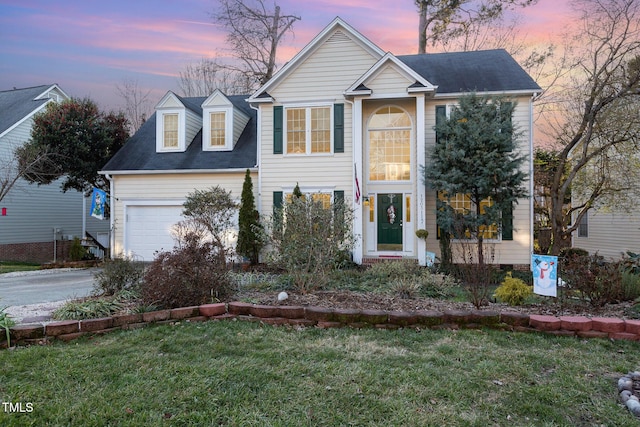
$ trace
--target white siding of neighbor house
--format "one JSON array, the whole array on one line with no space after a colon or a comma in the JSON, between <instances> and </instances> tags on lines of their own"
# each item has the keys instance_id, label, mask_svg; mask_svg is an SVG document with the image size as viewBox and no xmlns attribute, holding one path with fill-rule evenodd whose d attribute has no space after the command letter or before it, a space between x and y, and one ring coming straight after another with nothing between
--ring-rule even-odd
<instances>
[{"instance_id":1,"label":"white siding of neighbor house","mask_svg":"<svg viewBox=\"0 0 640 427\"><path fill-rule=\"evenodd\" d=\"M506 264L530 264L532 237L530 231L531 218L530 199L523 199L515 206L513 214L514 218L513 241L499 241L494 245L495 263ZM517 105L514 112L513 123L521 133L519 146L522 153L529 157L530 119L530 98L526 97L517 98ZM428 189L426 202L427 228L429 235L426 241L428 251L433 252L440 256L439 240L437 239L436 212L436 194ZM435 143L435 105L455 104L454 100L432 100L427 102L426 111L425 130L427 150L427 162L430 151ZM530 162L525 162L523 168L529 173ZM525 184L529 189L529 181ZM457 249L453 247L454 255Z\"/></svg>"},{"instance_id":2,"label":"white siding of neighbor house","mask_svg":"<svg viewBox=\"0 0 640 427\"><path fill-rule=\"evenodd\" d=\"M594 210L588 211L588 237L577 237L577 231L573 233L573 246L587 250L592 254L597 254L609 259L619 260L628 250L635 253L640 253L640 216L636 213L611 213Z\"/></svg>"},{"instance_id":3,"label":"white siding of neighbor house","mask_svg":"<svg viewBox=\"0 0 640 427\"><path fill-rule=\"evenodd\" d=\"M150 206L167 204L172 205L183 204L188 194L196 190L206 190L212 187L219 186L230 192L234 200L240 201L245 172L241 172L221 173L151 174L119 175L112 175L114 191L117 197L113 211L114 219L114 245L113 254L118 255L123 252L124 236L123 232L126 219L124 215L124 206L137 204ZM251 173L255 195L257 201L257 173Z\"/></svg>"},{"instance_id":4,"label":"white siding of neighbor house","mask_svg":"<svg viewBox=\"0 0 640 427\"><path fill-rule=\"evenodd\" d=\"M0 208L7 208L7 216L0 216L0 244L21 243L29 243L53 241L53 228L62 229L59 238L82 237L83 198L81 193L71 190L65 193L61 192L61 179L47 185L30 184L23 180L19 180L6 197L0 203ZM0 141L0 158L3 162L10 159L15 148L29 139L33 121L30 117L4 136ZM98 231L108 231L109 227L108 221L101 221L87 216L86 225L87 231L95 235ZM90 208L90 199L86 203L87 213Z\"/></svg>"}]
</instances>

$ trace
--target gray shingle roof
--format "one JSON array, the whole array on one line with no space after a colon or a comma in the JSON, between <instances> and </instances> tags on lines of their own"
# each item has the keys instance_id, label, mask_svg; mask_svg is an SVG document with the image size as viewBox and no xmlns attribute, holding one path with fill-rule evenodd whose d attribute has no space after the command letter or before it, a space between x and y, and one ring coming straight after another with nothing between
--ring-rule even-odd
<instances>
[{"instance_id":1,"label":"gray shingle roof","mask_svg":"<svg viewBox=\"0 0 640 427\"><path fill-rule=\"evenodd\" d=\"M173 153L156 153L156 114L152 115L102 169L106 172L135 171L201 170L216 170L253 168L257 162L256 112L244 101L249 95L226 96L233 103L234 107L241 110L251 118L248 122L236 145L232 151L202 151L202 130L198 132L185 152ZM186 107L202 116L201 104L208 98L204 97L180 98Z\"/></svg>"},{"instance_id":2,"label":"gray shingle roof","mask_svg":"<svg viewBox=\"0 0 640 427\"><path fill-rule=\"evenodd\" d=\"M401 55L396 57L403 62L431 83L438 86L437 94L457 93L479 91L499 92L518 91L529 91L534 92L542 90L538 85L505 50L501 49L463 52L408 55Z\"/></svg>"},{"instance_id":3,"label":"gray shingle roof","mask_svg":"<svg viewBox=\"0 0 640 427\"><path fill-rule=\"evenodd\" d=\"M28 88L0 91L0 134L4 132L47 102L48 99L33 100L53 85L43 85Z\"/></svg>"}]
</instances>

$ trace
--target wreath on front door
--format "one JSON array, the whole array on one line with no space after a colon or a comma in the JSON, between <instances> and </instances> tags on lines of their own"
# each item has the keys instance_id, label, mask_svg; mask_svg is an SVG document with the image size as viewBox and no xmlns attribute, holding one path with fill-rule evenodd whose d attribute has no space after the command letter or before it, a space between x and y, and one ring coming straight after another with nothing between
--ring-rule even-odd
<instances>
[{"instance_id":1,"label":"wreath on front door","mask_svg":"<svg viewBox=\"0 0 640 427\"><path fill-rule=\"evenodd\" d=\"M387 213L388 221L390 224L394 224L396 216L396 212L395 208L393 204L391 204L387 209Z\"/></svg>"}]
</instances>

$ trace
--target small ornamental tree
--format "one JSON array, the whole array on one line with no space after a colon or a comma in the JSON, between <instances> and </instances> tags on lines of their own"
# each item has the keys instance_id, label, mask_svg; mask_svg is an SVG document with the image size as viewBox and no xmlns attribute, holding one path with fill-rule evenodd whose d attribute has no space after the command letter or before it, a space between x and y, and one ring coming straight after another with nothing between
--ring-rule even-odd
<instances>
[{"instance_id":1,"label":"small ornamental tree","mask_svg":"<svg viewBox=\"0 0 640 427\"><path fill-rule=\"evenodd\" d=\"M518 136L514 131L512 116L515 105L502 97L480 96L472 93L461 97L458 106L451 111L450 117L439 115L436 126L437 142L431 151L431 162L425 169L425 181L438 193L441 204L437 217L437 223L442 233L447 233L453 237L476 243L475 263L479 266L478 272L484 271L485 257L483 246L485 238L496 238L506 228L512 228L512 210L518 199L529 196L525 183L527 175L521 168L526 157L518 152L516 144ZM474 293L474 304L480 304L484 298L479 298ZM454 208L451 201L455 199L459 204ZM478 275L473 273L475 281L479 281Z\"/></svg>"},{"instance_id":2,"label":"small ornamental tree","mask_svg":"<svg viewBox=\"0 0 640 427\"><path fill-rule=\"evenodd\" d=\"M187 219L178 224L176 231L180 238L195 233L204 241L210 241L212 250L216 252L218 261L221 266L225 266L229 249L229 234L234 228L233 217L237 207L231 196L231 192L218 186L203 190L196 190L188 195L183 205L182 215Z\"/></svg>"},{"instance_id":3,"label":"small ornamental tree","mask_svg":"<svg viewBox=\"0 0 640 427\"><path fill-rule=\"evenodd\" d=\"M247 168L241 196L241 203L239 211L238 224L239 228L236 252L240 255L248 258L252 264L257 264L259 259L259 254L264 244L262 237L262 228L259 214L255 207L255 203L253 191L253 186L250 172Z\"/></svg>"}]
</instances>

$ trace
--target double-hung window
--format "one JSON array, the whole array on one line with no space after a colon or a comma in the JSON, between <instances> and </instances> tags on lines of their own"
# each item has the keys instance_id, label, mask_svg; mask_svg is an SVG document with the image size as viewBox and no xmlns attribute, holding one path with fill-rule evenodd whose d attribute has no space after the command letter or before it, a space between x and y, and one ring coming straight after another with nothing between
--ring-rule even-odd
<instances>
[{"instance_id":1,"label":"double-hung window","mask_svg":"<svg viewBox=\"0 0 640 427\"><path fill-rule=\"evenodd\" d=\"M163 119L163 148L171 149L178 148L178 131L179 115L176 113L168 113L162 115Z\"/></svg>"},{"instance_id":2,"label":"double-hung window","mask_svg":"<svg viewBox=\"0 0 640 427\"><path fill-rule=\"evenodd\" d=\"M291 107L285 109L286 115L285 125L286 127L286 154L326 154L331 153L332 129L332 110L331 106L316 106L314 107Z\"/></svg>"},{"instance_id":3,"label":"double-hung window","mask_svg":"<svg viewBox=\"0 0 640 427\"><path fill-rule=\"evenodd\" d=\"M226 111L221 111L217 112L209 112L210 130L209 147L215 148L222 147L226 146Z\"/></svg>"},{"instance_id":4,"label":"double-hung window","mask_svg":"<svg viewBox=\"0 0 640 427\"><path fill-rule=\"evenodd\" d=\"M440 192L439 191L438 196L441 201L449 205L457 215L465 216L476 211L475 205L467 194L458 193L448 198L444 193ZM497 224L493 224L486 226L480 225L478 229L478 235L485 239L498 239L498 228ZM470 229L458 229L457 228L454 222L454 237L461 239L467 239L471 237ZM486 209L493 205L491 198L480 201L480 209L481 213L484 213Z\"/></svg>"}]
</instances>

